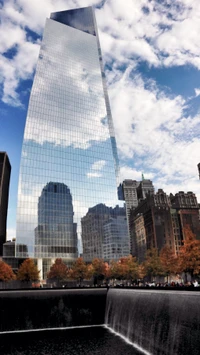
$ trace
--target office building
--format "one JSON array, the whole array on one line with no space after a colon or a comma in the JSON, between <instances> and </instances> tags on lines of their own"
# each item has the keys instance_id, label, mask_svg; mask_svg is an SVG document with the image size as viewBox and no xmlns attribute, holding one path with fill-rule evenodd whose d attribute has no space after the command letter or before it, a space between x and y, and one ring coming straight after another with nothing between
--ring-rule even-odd
<instances>
[{"instance_id":1,"label":"office building","mask_svg":"<svg viewBox=\"0 0 200 355\"><path fill-rule=\"evenodd\" d=\"M115 218L111 218L106 222L105 223L103 227L104 234L103 245L103 259L108 262L112 261L113 260L117 261L122 257L124 257L130 255L130 243L128 234L127 219L126 221L125 209L124 211L124 217L123 215L119 215Z\"/></svg>"},{"instance_id":2,"label":"office building","mask_svg":"<svg viewBox=\"0 0 200 355\"><path fill-rule=\"evenodd\" d=\"M17 272L20 265L25 259L20 258L16 258L15 255L15 240L7 240L3 245L3 261L9 265L15 273Z\"/></svg>"},{"instance_id":3,"label":"office building","mask_svg":"<svg viewBox=\"0 0 200 355\"><path fill-rule=\"evenodd\" d=\"M46 250L43 243L44 239L39 230L40 226L38 212L42 204L43 188L52 182L56 184L64 184L69 190L72 198L73 212L73 224L76 228L78 239L81 239L81 219L91 207L101 203L113 208L117 203L116 178L118 174L118 159L113 124L107 91L100 47L94 13L91 7L53 13L46 22L33 84L31 92L23 141L18 194L16 257L29 257L37 259L40 271L44 258L49 259L49 266L58 257L62 256L69 265L76 256L75 252L71 253L71 247L75 248L75 231L69 238L63 235L62 245L51 245L54 252L44 256L42 250ZM54 238L47 235L45 239L49 239L49 248ZM64 241L65 237L73 240L70 245ZM51 210L56 211L55 204ZM50 212L51 208L45 210Z\"/></svg>"},{"instance_id":4,"label":"office building","mask_svg":"<svg viewBox=\"0 0 200 355\"><path fill-rule=\"evenodd\" d=\"M137 194L138 202L139 202L144 199L145 199L148 194L153 195L154 193L154 187L152 181L148 179L142 179L144 180L140 181L139 186L137 188Z\"/></svg>"},{"instance_id":5,"label":"office building","mask_svg":"<svg viewBox=\"0 0 200 355\"><path fill-rule=\"evenodd\" d=\"M147 195L146 199L142 200L138 206L135 210L131 210L130 215L130 227L132 250L131 249L132 255L136 256L140 262L144 260L145 253L147 249L154 248L158 248L160 251L164 245L168 245L172 250L175 254L175 243L173 231L172 227L172 223L170 210L171 204L169 196L160 188L157 193L153 195Z\"/></svg>"},{"instance_id":6,"label":"office building","mask_svg":"<svg viewBox=\"0 0 200 355\"><path fill-rule=\"evenodd\" d=\"M81 219L82 233L83 253L83 257L86 262L91 262L94 258L98 258L103 259L104 255L103 250L104 239L105 233L105 224L111 220L112 218L115 219L121 216L125 217L125 209L118 206L114 207L116 208L109 207L104 204L100 204L88 209L87 214ZM116 238L120 232L117 231L116 230ZM125 232L126 234L126 227Z\"/></svg>"},{"instance_id":7,"label":"office building","mask_svg":"<svg viewBox=\"0 0 200 355\"><path fill-rule=\"evenodd\" d=\"M171 205L172 207L176 212L180 227L181 228L182 238L185 239L185 229L186 229L188 225L197 238L198 239L200 239L200 230L199 209L199 205L197 201L196 195L192 192L191 191L186 193L184 191L180 191L174 195L170 194Z\"/></svg>"},{"instance_id":8,"label":"office building","mask_svg":"<svg viewBox=\"0 0 200 355\"><path fill-rule=\"evenodd\" d=\"M135 209L138 205L139 202L146 198L146 197L149 193L150 195L154 194L154 187L152 181L148 179L144 179L143 174L142 176L142 181L138 181L129 179L124 180L122 184L119 185L118 190L118 196L119 200L121 200L125 201L126 207L126 212L128 229L128 233L130 241L130 252L133 253L135 247L136 246L132 245L133 238L131 238L130 225L130 211Z\"/></svg>"},{"instance_id":9,"label":"office building","mask_svg":"<svg viewBox=\"0 0 200 355\"><path fill-rule=\"evenodd\" d=\"M9 196L9 185L10 181L11 167L8 156L5 152L0 152L0 256L4 255L3 254L3 245L6 241L6 237L7 219L8 202Z\"/></svg>"},{"instance_id":10,"label":"office building","mask_svg":"<svg viewBox=\"0 0 200 355\"><path fill-rule=\"evenodd\" d=\"M38 225L35 230L35 256L42 265L42 258L43 260L43 273L41 276L45 277L48 270L51 265L51 259L59 257L65 260L65 256L68 255L66 262L70 265L70 259L73 264L74 259L78 257L77 240L77 225L73 221L73 214L74 216L72 198L69 188L64 183L49 182L43 189L38 202Z\"/></svg>"},{"instance_id":11,"label":"office building","mask_svg":"<svg viewBox=\"0 0 200 355\"><path fill-rule=\"evenodd\" d=\"M185 233L186 228L189 226L198 240L200 237L199 206L195 194L191 192L184 193L182 191L174 195L170 194L169 197L161 188L154 195L147 195L146 199L142 200L136 209L131 209L130 214L130 224L131 244L132 248L131 251L132 255L136 256L141 263L144 259L147 249L154 248L158 248L159 252L166 244L170 247L173 253L177 255L181 247L186 236Z\"/></svg>"}]
</instances>

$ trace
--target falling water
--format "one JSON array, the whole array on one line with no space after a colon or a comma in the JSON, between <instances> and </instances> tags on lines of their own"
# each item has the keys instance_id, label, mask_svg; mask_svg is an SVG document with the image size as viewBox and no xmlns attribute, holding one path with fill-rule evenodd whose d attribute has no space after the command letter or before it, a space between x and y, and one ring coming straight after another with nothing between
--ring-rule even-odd
<instances>
[{"instance_id":1,"label":"falling water","mask_svg":"<svg viewBox=\"0 0 200 355\"><path fill-rule=\"evenodd\" d=\"M136 345L146 353L157 355L199 355L200 325L200 294L197 292L174 291L138 290L130 290L110 289L107 296L107 300L105 320L106 325L129 341Z\"/></svg>"},{"instance_id":2,"label":"falling water","mask_svg":"<svg viewBox=\"0 0 200 355\"><path fill-rule=\"evenodd\" d=\"M200 323L200 292L172 291L111 289L107 293L106 289L68 290L4 291L0 292L0 353L8 355L14 355L18 353L25 355L34 355L44 353L57 355L62 353L95 355L101 353L105 355L120 354L132 355L142 353L146 355L199 355ZM104 315L106 324L102 326L104 322Z\"/></svg>"}]
</instances>

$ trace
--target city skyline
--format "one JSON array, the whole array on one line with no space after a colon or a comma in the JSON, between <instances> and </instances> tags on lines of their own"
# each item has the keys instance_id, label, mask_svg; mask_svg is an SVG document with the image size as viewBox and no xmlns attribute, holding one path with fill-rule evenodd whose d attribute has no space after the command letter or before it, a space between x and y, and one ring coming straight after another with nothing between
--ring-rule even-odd
<instances>
[{"instance_id":1,"label":"city skyline","mask_svg":"<svg viewBox=\"0 0 200 355\"><path fill-rule=\"evenodd\" d=\"M166 192L193 191L200 201L199 184L197 166L199 159L200 144L199 139L200 118L199 111L200 97L199 72L200 64L198 44L199 21L200 6L196 0L190 8L186 1L180 1L178 5L167 5L167 0L161 4L154 2L143 1L133 4L128 0L125 8L120 1L61 1L53 6L51 2L46 0L42 10L38 2L28 5L18 1L14 4L9 0L1 8L2 25L1 32L0 48L2 55L0 59L0 69L2 77L1 85L0 124L0 150L8 153L12 168L8 217L8 231L7 240L15 236L15 227L17 192L17 188L22 140L29 95L31 86L45 19L51 12L74 8L80 6L96 5L96 15L105 66L105 74L107 79L121 168L121 180L126 179L140 180L143 171L145 177L152 180L156 189L161 188ZM88 174L99 174L99 165L97 170L93 169Z\"/></svg>"}]
</instances>

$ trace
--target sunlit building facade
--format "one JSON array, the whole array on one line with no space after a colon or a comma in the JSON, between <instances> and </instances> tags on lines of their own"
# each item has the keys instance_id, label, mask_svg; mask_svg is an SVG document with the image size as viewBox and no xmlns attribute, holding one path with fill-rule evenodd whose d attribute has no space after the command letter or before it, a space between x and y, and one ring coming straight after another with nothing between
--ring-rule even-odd
<instances>
[{"instance_id":1,"label":"sunlit building facade","mask_svg":"<svg viewBox=\"0 0 200 355\"><path fill-rule=\"evenodd\" d=\"M118 159L114 131L104 73L102 59L94 13L91 7L53 13L46 22L33 84L31 92L24 136L21 161L18 194L16 257L31 257L39 260L39 269L47 258L50 264L57 257L61 257L71 264L77 253L71 253L69 249L59 249L52 255L51 249L47 250L38 234L40 209L44 187L51 182L65 185L69 189L72 200L73 224L76 228L70 236L74 249L77 238L81 239L81 219L87 212L89 208L100 203L113 207L117 204L116 179L118 175ZM53 217L58 211L56 203L52 203L51 211ZM52 232L51 237L46 234L46 239L56 239ZM63 225L66 226L65 215L63 217ZM67 243L62 246L68 247Z\"/></svg>"}]
</instances>

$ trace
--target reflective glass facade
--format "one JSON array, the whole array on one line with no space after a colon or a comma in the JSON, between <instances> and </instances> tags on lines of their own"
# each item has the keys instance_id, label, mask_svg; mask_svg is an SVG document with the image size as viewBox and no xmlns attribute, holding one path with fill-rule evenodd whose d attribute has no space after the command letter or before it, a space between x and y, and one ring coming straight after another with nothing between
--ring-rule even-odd
<instances>
[{"instance_id":1,"label":"reflective glass facade","mask_svg":"<svg viewBox=\"0 0 200 355\"><path fill-rule=\"evenodd\" d=\"M18 195L16 257L51 258L61 257L70 261L77 257L77 236L81 239L81 218L86 215L88 209L100 203L113 207L117 204L116 179L118 172L118 160L113 126L106 86L101 54L95 20L92 7L87 8L53 13L46 23L30 98L22 150ZM56 187L60 191L60 196L52 189Z\"/></svg>"},{"instance_id":2,"label":"reflective glass facade","mask_svg":"<svg viewBox=\"0 0 200 355\"><path fill-rule=\"evenodd\" d=\"M73 207L71 194L69 188L65 185L61 183L49 182L43 189L38 202L38 225L35 230L35 255L37 258L46 257L57 257L57 255L64 258L67 254L72 256L70 257L78 256L77 249L77 240L76 225L73 221Z\"/></svg>"}]
</instances>

